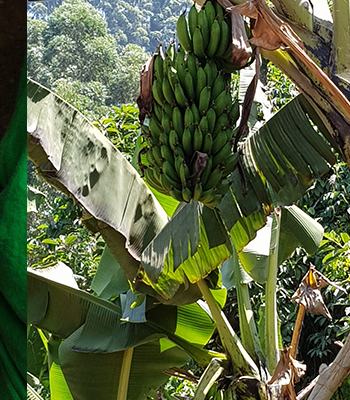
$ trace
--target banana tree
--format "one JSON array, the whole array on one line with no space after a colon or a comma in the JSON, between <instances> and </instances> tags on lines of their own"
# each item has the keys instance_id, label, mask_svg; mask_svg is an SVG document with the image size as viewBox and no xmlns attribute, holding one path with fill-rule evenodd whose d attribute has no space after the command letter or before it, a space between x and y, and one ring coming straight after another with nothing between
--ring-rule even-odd
<instances>
[{"instance_id":1,"label":"banana tree","mask_svg":"<svg viewBox=\"0 0 350 400\"><path fill-rule=\"evenodd\" d=\"M53 382L61 382L62 395L57 388L57 398L67 398L67 389L75 399L104 398L143 398L151 386L156 387L164 380L159 374L162 369L181 364L190 356L207 369L199 382L196 399L204 398L223 371L233 376L223 389L224 395L251 398L279 398L282 384L268 385L279 358L279 350L275 292L276 267L301 243L310 253L317 248L322 236L320 227L305 228L313 224L295 208L286 208L304 194L314 178L323 175L335 161L334 149L346 157L346 131L340 138L334 134L336 127L349 127L348 102L293 42L291 48L305 62L321 83L323 91L318 91L306 78L302 66L282 52L269 47L263 52L294 78L306 95L297 97L239 146L239 168L232 172L230 189L218 206L212 209L193 201L184 205L150 190L134 168L127 162L113 145L73 108L46 89L32 81L28 81L28 156L37 165L39 174L50 183L78 201L85 209L84 222L93 231L101 233L107 246L92 286L95 297L70 286L29 271L29 322L51 333L50 368ZM266 306L264 346L259 343L249 304L249 298L235 254L254 279L266 281ZM219 265L225 262L226 275L234 272L235 285L240 294L241 338L231 329L218 304L223 303ZM266 223L270 215L274 220L265 269L262 263L254 263L254 255L244 249ZM262 3L254 2L254 16L243 7L236 10L258 20L258 16L272 28L281 27ZM223 353L214 354L203 349L214 328L214 321L223 345ZM278 47L291 44L287 33L278 34ZM149 381L142 364L146 358L155 381ZM293 236L285 234L285 220L293 227ZM69 306L74 311L70 319L62 317ZM162 206L166 202L168 211L176 209L174 214L167 215ZM209 308L203 310L202 297L206 300ZM92 373L95 379L92 385L88 378ZM256 36L254 40L260 39L256 24ZM283 235L287 238L281 246Z\"/></svg>"}]
</instances>

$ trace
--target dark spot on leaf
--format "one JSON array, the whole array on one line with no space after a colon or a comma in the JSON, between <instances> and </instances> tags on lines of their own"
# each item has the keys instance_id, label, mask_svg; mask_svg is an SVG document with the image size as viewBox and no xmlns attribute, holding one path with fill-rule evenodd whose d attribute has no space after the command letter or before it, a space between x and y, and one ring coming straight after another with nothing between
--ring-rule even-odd
<instances>
[{"instance_id":1,"label":"dark spot on leaf","mask_svg":"<svg viewBox=\"0 0 350 400\"><path fill-rule=\"evenodd\" d=\"M90 174L89 179L90 177L90 184L91 190L97 182L99 178L100 175L96 169L96 167Z\"/></svg>"},{"instance_id":2,"label":"dark spot on leaf","mask_svg":"<svg viewBox=\"0 0 350 400\"><path fill-rule=\"evenodd\" d=\"M82 190L82 196L86 197L89 193L89 189L87 185L84 185L83 189Z\"/></svg>"},{"instance_id":3,"label":"dark spot on leaf","mask_svg":"<svg viewBox=\"0 0 350 400\"><path fill-rule=\"evenodd\" d=\"M101 150L101 158L103 158L103 159L107 158L107 151L105 147L102 147Z\"/></svg>"},{"instance_id":4,"label":"dark spot on leaf","mask_svg":"<svg viewBox=\"0 0 350 400\"><path fill-rule=\"evenodd\" d=\"M141 206L139 203L138 205L135 213L134 222L137 222L142 216L142 211Z\"/></svg>"},{"instance_id":5,"label":"dark spot on leaf","mask_svg":"<svg viewBox=\"0 0 350 400\"><path fill-rule=\"evenodd\" d=\"M95 146L92 141L89 141L87 147L90 154L94 149Z\"/></svg>"}]
</instances>

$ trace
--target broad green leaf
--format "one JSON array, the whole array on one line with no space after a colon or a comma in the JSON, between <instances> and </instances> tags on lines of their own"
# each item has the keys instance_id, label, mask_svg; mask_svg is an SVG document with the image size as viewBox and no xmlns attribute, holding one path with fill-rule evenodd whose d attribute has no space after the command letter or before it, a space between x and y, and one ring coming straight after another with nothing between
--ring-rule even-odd
<instances>
[{"instance_id":1,"label":"broad green leaf","mask_svg":"<svg viewBox=\"0 0 350 400\"><path fill-rule=\"evenodd\" d=\"M65 244L68 245L72 243L77 240L77 236L72 234L68 236L65 240Z\"/></svg>"},{"instance_id":2,"label":"broad green leaf","mask_svg":"<svg viewBox=\"0 0 350 400\"><path fill-rule=\"evenodd\" d=\"M59 245L60 244L58 240L47 238L48 239L43 239L42 243L47 244L55 245Z\"/></svg>"}]
</instances>

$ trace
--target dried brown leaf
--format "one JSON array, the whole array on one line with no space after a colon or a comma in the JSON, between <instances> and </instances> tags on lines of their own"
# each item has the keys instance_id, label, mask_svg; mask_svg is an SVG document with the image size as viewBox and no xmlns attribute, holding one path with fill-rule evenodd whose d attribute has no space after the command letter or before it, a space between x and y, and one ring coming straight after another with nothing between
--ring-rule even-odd
<instances>
[{"instance_id":1,"label":"dried brown leaf","mask_svg":"<svg viewBox=\"0 0 350 400\"><path fill-rule=\"evenodd\" d=\"M140 92L136 100L139 110L139 115L140 123L143 124L146 115L151 113L152 109L152 89L153 73L153 69L154 59L157 54L156 53L151 56L143 66L141 71L140 78Z\"/></svg>"},{"instance_id":2,"label":"dried brown leaf","mask_svg":"<svg viewBox=\"0 0 350 400\"><path fill-rule=\"evenodd\" d=\"M289 354L290 350L289 348L280 351L280 359L277 364L274 373L272 377L268 383L268 385L270 385L274 383L284 386L284 385L288 385L291 380L291 375L292 377L290 366L290 358Z\"/></svg>"}]
</instances>

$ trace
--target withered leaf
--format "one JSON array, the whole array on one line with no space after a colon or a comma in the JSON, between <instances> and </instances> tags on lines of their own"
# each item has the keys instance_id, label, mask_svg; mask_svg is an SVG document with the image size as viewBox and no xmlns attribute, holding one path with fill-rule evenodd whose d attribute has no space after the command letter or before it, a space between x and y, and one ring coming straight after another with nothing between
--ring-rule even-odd
<instances>
[{"instance_id":1,"label":"withered leaf","mask_svg":"<svg viewBox=\"0 0 350 400\"><path fill-rule=\"evenodd\" d=\"M136 100L139 110L139 119L141 124L143 124L146 115L151 113L152 109L152 91L153 71L154 58L158 55L156 53L151 56L143 66L140 75L140 92Z\"/></svg>"}]
</instances>

